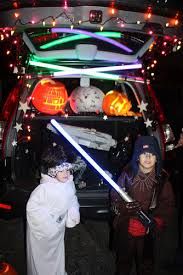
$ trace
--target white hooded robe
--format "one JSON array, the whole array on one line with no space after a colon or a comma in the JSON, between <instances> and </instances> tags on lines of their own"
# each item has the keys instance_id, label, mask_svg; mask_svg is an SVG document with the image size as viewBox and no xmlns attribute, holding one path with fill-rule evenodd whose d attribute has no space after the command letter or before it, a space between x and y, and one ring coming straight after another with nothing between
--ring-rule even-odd
<instances>
[{"instance_id":1,"label":"white hooded robe","mask_svg":"<svg viewBox=\"0 0 183 275\"><path fill-rule=\"evenodd\" d=\"M73 177L71 174L69 181L63 183L58 181L58 180L47 175L42 175L41 183L32 193L28 201L26 210L27 212L27 275L66 275L65 268L65 247L64 243L65 227L73 227L80 222L79 206L76 194L75 186L73 181Z\"/></svg>"}]
</instances>

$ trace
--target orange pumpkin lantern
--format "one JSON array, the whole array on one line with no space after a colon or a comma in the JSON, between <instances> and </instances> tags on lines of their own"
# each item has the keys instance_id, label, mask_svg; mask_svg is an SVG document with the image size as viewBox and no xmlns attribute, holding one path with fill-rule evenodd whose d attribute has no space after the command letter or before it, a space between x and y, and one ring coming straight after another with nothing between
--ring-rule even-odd
<instances>
[{"instance_id":1,"label":"orange pumpkin lantern","mask_svg":"<svg viewBox=\"0 0 183 275\"><path fill-rule=\"evenodd\" d=\"M111 91L109 91L105 96L103 100L103 105L102 103L103 110L107 115L112 116L127 116L132 106L126 95L117 91L113 90Z\"/></svg>"},{"instance_id":2,"label":"orange pumpkin lantern","mask_svg":"<svg viewBox=\"0 0 183 275\"><path fill-rule=\"evenodd\" d=\"M44 78L37 83L32 94L32 103L37 110L43 113L54 115L58 113L64 113L64 108L67 102L68 98L67 90L66 89L63 83L46 78Z\"/></svg>"}]
</instances>

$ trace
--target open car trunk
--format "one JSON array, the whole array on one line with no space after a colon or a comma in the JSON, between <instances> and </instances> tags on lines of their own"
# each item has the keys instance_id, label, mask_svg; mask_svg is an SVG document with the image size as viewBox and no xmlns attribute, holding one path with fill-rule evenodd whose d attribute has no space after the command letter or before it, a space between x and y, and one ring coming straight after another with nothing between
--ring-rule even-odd
<instances>
[{"instance_id":1,"label":"open car trunk","mask_svg":"<svg viewBox=\"0 0 183 275\"><path fill-rule=\"evenodd\" d=\"M138 122L133 118L109 118L105 121L103 117L81 116L74 116L76 117L63 118L57 117L56 120L63 126L70 125L72 129L82 137L82 131L88 129L86 141L86 130L85 133L85 138L86 142L90 143L91 147L81 145L84 150L105 170L109 172L115 180L119 174L123 166L130 160L132 148L135 139L139 132L145 135L146 133L146 129L142 120L138 120ZM32 131L31 142L29 143L22 143L16 148L13 166L13 172L16 180L29 179L34 182L40 178L40 174L39 167L41 154L45 148L51 144L60 144L64 145L72 161L79 165L78 169L73 171L77 190L99 190L108 188L101 176L95 170L86 160L80 161L79 153L76 150L67 140L50 127L50 119L53 117L42 117L40 116L33 120L31 124ZM97 149L97 145L101 148L101 138L98 134L104 134L104 140L105 150ZM111 138L109 146L107 147L107 141L105 134ZM114 146L109 147L112 143L112 141ZM118 143L114 145L115 140Z\"/></svg>"}]
</instances>

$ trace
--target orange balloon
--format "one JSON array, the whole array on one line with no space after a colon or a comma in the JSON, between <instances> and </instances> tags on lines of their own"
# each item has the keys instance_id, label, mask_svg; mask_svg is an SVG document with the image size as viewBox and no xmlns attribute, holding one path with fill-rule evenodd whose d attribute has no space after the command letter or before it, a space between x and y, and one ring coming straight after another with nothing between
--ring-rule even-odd
<instances>
[{"instance_id":1,"label":"orange balloon","mask_svg":"<svg viewBox=\"0 0 183 275\"><path fill-rule=\"evenodd\" d=\"M58 113L64 113L64 108L67 102L68 98L68 97L67 91L64 84L58 81L55 81L51 79L47 78L40 80L37 85L36 85L32 94L32 103L37 110L43 113L54 115Z\"/></svg>"}]
</instances>

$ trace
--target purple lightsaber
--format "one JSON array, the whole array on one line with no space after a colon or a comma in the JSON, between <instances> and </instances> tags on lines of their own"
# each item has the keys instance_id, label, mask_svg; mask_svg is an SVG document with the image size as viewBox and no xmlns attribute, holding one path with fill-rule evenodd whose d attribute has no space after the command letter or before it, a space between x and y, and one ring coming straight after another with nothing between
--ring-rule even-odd
<instances>
[{"instance_id":1,"label":"purple lightsaber","mask_svg":"<svg viewBox=\"0 0 183 275\"><path fill-rule=\"evenodd\" d=\"M79 29L60 28L52 28L51 31L53 33L65 33L80 34L87 35L96 39L98 39L106 42L115 46L124 50L129 53L131 53L133 52L132 49L131 49L124 45L112 39L102 36L99 35L94 33Z\"/></svg>"}]
</instances>

